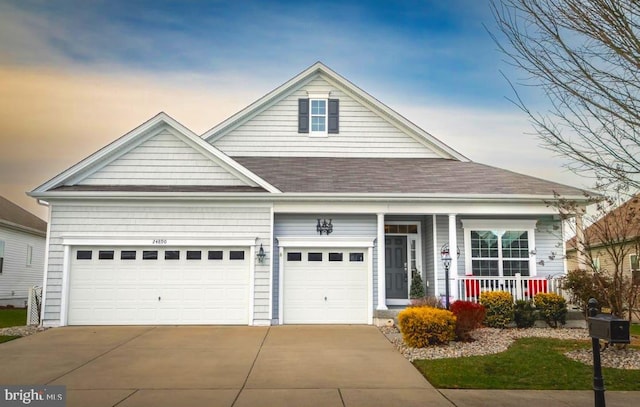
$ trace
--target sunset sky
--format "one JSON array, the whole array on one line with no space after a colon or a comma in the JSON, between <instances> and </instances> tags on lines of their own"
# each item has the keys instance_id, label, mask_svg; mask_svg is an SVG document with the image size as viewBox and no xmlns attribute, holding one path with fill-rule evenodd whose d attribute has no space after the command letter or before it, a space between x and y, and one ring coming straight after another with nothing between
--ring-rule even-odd
<instances>
[{"instance_id":1,"label":"sunset sky","mask_svg":"<svg viewBox=\"0 0 640 407\"><path fill-rule=\"evenodd\" d=\"M562 159L541 147L525 115L505 98L514 96L501 71L516 82L521 75L504 63L486 29L495 29L488 0L352 1L144 1L0 0L0 194L46 219L46 209L24 194L163 110L199 135L319 60L471 160L580 187L589 187L592 182L565 171ZM522 95L533 108L544 110L544 98L534 89L524 89Z\"/></svg>"}]
</instances>

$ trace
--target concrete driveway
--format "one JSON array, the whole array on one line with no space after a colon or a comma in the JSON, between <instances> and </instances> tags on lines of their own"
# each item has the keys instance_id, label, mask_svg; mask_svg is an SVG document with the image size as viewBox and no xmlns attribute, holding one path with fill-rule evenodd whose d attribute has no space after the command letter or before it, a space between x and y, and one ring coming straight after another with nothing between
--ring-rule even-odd
<instances>
[{"instance_id":1,"label":"concrete driveway","mask_svg":"<svg viewBox=\"0 0 640 407\"><path fill-rule=\"evenodd\" d=\"M213 406L365 406L374 407L449 406L453 405L431 386L408 361L404 359L375 327L363 326L206 327L68 327L52 329L39 334L0 345L0 384L36 384L67 385L68 406Z\"/></svg>"}]
</instances>

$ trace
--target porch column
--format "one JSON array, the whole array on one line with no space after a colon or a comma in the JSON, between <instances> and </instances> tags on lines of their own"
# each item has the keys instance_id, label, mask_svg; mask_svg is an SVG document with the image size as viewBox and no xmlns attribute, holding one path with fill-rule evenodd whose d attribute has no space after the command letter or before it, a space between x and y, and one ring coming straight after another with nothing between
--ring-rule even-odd
<instances>
[{"instance_id":1,"label":"porch column","mask_svg":"<svg viewBox=\"0 0 640 407\"><path fill-rule=\"evenodd\" d=\"M377 218L377 273L378 271L377 280L378 285L377 290L377 310L387 310L386 301L386 290L385 269L386 265L385 258L385 228L384 230L385 222L385 217L384 213L378 213Z\"/></svg>"},{"instance_id":2,"label":"porch column","mask_svg":"<svg viewBox=\"0 0 640 407\"><path fill-rule=\"evenodd\" d=\"M451 259L451 263L449 273L449 278L450 294L454 299L454 300L458 299L458 289L457 285L458 265L458 256L457 249L458 251L457 240L457 229L456 214L449 214L449 237L448 241L449 245L449 251Z\"/></svg>"},{"instance_id":3,"label":"porch column","mask_svg":"<svg viewBox=\"0 0 640 407\"><path fill-rule=\"evenodd\" d=\"M584 240L584 229L582 215L581 213L577 213L575 218L576 230L576 262L579 270L585 271L587 268L587 260L585 251Z\"/></svg>"}]
</instances>

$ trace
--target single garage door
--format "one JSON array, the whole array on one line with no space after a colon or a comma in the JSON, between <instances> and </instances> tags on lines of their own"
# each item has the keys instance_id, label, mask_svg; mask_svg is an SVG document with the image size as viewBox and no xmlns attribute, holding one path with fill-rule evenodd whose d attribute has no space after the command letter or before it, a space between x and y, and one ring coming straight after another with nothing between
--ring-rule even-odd
<instances>
[{"instance_id":1,"label":"single garage door","mask_svg":"<svg viewBox=\"0 0 640 407\"><path fill-rule=\"evenodd\" d=\"M211 248L151 247L88 248L76 247L71 252L71 259L68 316L68 324L73 325L172 324L249 324L249 249L240 247Z\"/></svg>"},{"instance_id":2,"label":"single garage door","mask_svg":"<svg viewBox=\"0 0 640 407\"><path fill-rule=\"evenodd\" d=\"M364 324L368 323L368 266L367 251L361 248L347 249L303 249L287 248L284 253L283 288L283 323L295 324L334 323L351 323Z\"/></svg>"}]
</instances>

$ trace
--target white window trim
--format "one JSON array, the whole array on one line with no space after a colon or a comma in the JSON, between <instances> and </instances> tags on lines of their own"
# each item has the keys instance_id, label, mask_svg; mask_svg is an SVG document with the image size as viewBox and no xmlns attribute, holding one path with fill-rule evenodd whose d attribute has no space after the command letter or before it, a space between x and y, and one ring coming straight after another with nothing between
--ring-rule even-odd
<instances>
[{"instance_id":1,"label":"white window trim","mask_svg":"<svg viewBox=\"0 0 640 407\"><path fill-rule=\"evenodd\" d=\"M328 101L330 94L329 90L324 92L308 92L309 106L309 137L328 137ZM321 100L325 102L325 122L324 131L313 131L312 108L312 100Z\"/></svg>"},{"instance_id":2,"label":"white window trim","mask_svg":"<svg viewBox=\"0 0 640 407\"><path fill-rule=\"evenodd\" d=\"M507 231L525 231L528 233L529 249L529 271L530 277L537 276L536 260L535 249L535 234L536 220L508 220L502 219L498 220L482 219L461 219L463 227L464 233L465 261L465 275L473 275L471 249L471 230L489 230L495 233L498 237L500 250L499 254L502 261L502 254L501 239L503 234ZM502 262L499 260L499 277L503 277L503 269Z\"/></svg>"}]
</instances>

